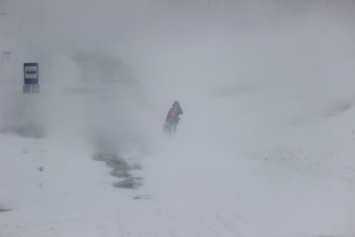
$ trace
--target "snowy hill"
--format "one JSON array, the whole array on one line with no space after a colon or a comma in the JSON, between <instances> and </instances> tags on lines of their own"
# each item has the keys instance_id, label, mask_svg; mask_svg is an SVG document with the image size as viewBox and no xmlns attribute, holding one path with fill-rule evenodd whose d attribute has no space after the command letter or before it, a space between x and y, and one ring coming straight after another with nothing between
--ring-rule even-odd
<instances>
[{"instance_id":1,"label":"snowy hill","mask_svg":"<svg viewBox=\"0 0 355 237\"><path fill-rule=\"evenodd\" d=\"M236 236L355 237L355 160L355 106L355 56L354 3L350 1L267 1L108 1L44 1L1 0L0 5L1 49L0 112L0 237L99 236ZM39 62L41 92L37 94L22 94L24 62ZM175 137L171 138L162 133L162 125L169 107L178 98L184 111Z\"/></svg>"}]
</instances>

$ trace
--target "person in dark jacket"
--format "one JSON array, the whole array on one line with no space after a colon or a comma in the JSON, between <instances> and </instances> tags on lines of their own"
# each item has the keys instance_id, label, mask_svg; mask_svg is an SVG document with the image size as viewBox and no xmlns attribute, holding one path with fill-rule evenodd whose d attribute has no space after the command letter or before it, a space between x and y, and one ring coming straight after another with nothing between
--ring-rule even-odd
<instances>
[{"instance_id":1,"label":"person in dark jacket","mask_svg":"<svg viewBox=\"0 0 355 237\"><path fill-rule=\"evenodd\" d=\"M176 127L179 122L180 118L179 115L183 114L183 111L178 101L175 101L169 111L166 118L166 121L164 125L164 131L170 134L170 135L174 135L176 131Z\"/></svg>"}]
</instances>

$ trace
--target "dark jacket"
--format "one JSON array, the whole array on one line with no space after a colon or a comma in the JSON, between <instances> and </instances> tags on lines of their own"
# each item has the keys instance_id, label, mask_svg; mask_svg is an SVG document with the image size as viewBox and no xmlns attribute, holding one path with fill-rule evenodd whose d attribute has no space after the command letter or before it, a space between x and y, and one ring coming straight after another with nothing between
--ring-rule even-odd
<instances>
[{"instance_id":1,"label":"dark jacket","mask_svg":"<svg viewBox=\"0 0 355 237\"><path fill-rule=\"evenodd\" d=\"M175 101L172 107L169 111L167 115L166 122L174 125L178 124L180 119L179 116L179 115L183 114L183 110L181 108L180 104L176 101Z\"/></svg>"}]
</instances>

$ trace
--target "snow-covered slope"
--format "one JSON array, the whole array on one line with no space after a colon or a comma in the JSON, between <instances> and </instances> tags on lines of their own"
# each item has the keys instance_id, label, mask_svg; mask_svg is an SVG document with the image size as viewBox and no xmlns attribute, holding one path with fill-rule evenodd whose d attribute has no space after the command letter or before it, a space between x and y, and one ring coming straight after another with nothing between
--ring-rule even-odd
<instances>
[{"instance_id":1,"label":"snow-covered slope","mask_svg":"<svg viewBox=\"0 0 355 237\"><path fill-rule=\"evenodd\" d=\"M350 1L306 1L302 2L258 1L109 1L43 1L2 0L0 4L1 44L0 116L0 236L46 237L51 236L249 236L312 236L355 237L355 160L355 106L355 57L354 4ZM23 62L39 61L41 94L22 95ZM162 124L169 108L177 98L184 111L175 137L169 138L162 133Z\"/></svg>"}]
</instances>

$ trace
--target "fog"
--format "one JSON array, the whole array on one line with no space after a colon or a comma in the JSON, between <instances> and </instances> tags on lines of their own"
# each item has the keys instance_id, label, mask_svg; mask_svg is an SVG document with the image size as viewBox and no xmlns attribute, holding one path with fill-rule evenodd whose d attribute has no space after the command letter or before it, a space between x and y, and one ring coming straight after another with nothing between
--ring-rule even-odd
<instances>
[{"instance_id":1,"label":"fog","mask_svg":"<svg viewBox=\"0 0 355 237\"><path fill-rule=\"evenodd\" d=\"M262 143L284 139L285 128L319 117L326 116L351 107L354 101L353 86L354 39L355 33L353 29L355 4L351 1L190 1L40 1L1 1L2 84L1 131L36 137L51 136L66 140L111 144L133 144L149 147L160 131L167 111L174 100L179 100L185 112L181 125L186 137L213 139L221 143L242 142L244 146L258 147ZM22 66L24 62L39 62L41 94L21 95L23 82Z\"/></svg>"}]
</instances>

